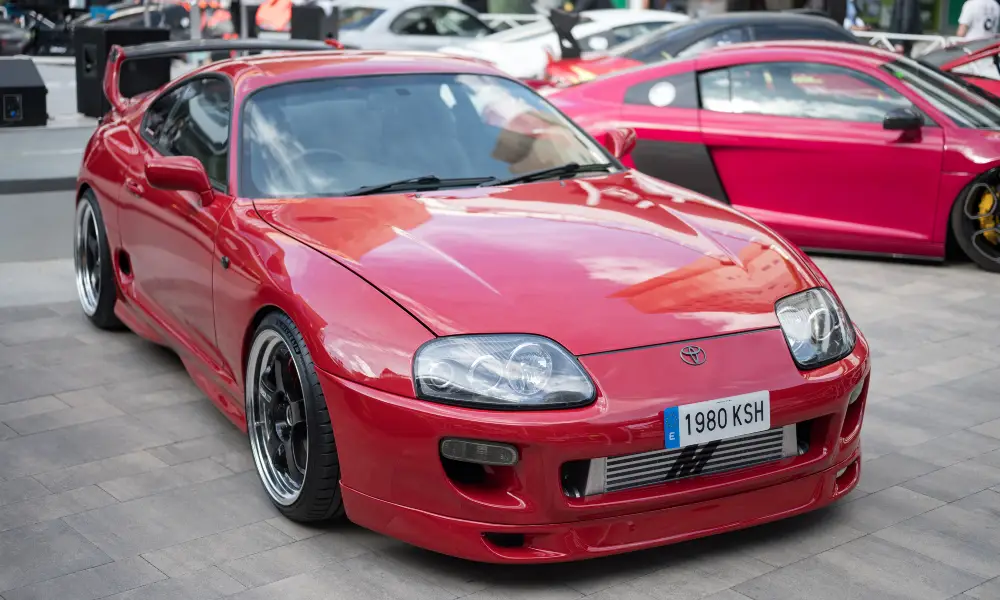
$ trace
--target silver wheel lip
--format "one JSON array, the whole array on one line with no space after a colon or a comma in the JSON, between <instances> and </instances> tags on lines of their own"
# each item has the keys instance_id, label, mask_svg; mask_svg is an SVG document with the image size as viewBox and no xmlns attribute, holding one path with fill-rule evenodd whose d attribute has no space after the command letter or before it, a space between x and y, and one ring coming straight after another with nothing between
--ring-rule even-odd
<instances>
[{"instance_id":1,"label":"silver wheel lip","mask_svg":"<svg viewBox=\"0 0 1000 600\"><path fill-rule=\"evenodd\" d=\"M266 449L263 444L261 429L258 425L259 392L262 358L269 357L279 344L283 345L292 353L284 339L278 332L270 329L262 332L255 338L249 354L245 383L245 409L248 432L252 453L259 477L270 497L281 506L289 506L295 503L301 495L302 486L295 489L289 478L276 471L268 457ZM303 473L303 486L308 473L308 439L307 437L305 469ZM303 382L297 361L292 359L296 377Z\"/></svg>"},{"instance_id":2,"label":"silver wheel lip","mask_svg":"<svg viewBox=\"0 0 1000 600\"><path fill-rule=\"evenodd\" d=\"M97 217L89 201L83 198L78 204L74 227L74 259L75 279L79 302L83 311L88 317L93 315L97 312L100 295L100 272L94 273L94 265L89 264L85 256L87 249L87 229L93 226L98 245L96 249L97 255L101 254L100 240ZM96 274L97 284L93 283Z\"/></svg>"}]
</instances>

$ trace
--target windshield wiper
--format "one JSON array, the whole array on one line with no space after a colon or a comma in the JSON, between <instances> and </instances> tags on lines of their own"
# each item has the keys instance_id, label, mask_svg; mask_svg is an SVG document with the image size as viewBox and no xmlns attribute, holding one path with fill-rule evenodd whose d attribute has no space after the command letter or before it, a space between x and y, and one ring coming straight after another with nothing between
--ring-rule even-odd
<instances>
[{"instance_id":1,"label":"windshield wiper","mask_svg":"<svg viewBox=\"0 0 1000 600\"><path fill-rule=\"evenodd\" d=\"M479 187L488 186L501 186L519 183L524 183L546 179L559 176L559 177L570 176L582 173L593 172L606 172L614 166L610 163L603 163L583 165L573 162L564 165L532 171L508 178L500 180L488 181L481 183Z\"/></svg>"},{"instance_id":2,"label":"windshield wiper","mask_svg":"<svg viewBox=\"0 0 1000 600\"><path fill-rule=\"evenodd\" d=\"M416 191L435 190L445 187L453 187L474 186L495 181L496 177L448 178L440 178L434 175L418 176L379 184L360 187L342 194L344 196L357 196L368 195L391 191Z\"/></svg>"}]
</instances>

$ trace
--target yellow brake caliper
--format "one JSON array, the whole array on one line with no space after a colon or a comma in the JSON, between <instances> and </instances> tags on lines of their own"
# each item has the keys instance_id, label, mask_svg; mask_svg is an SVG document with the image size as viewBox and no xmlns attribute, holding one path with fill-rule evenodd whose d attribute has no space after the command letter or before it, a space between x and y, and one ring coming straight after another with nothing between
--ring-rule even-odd
<instances>
[{"instance_id":1,"label":"yellow brake caliper","mask_svg":"<svg viewBox=\"0 0 1000 600\"><path fill-rule=\"evenodd\" d=\"M984 231L983 235L987 242L994 245L1000 245L1000 233L998 233L998 226L1000 226L1000 220L994 212L994 195L987 189L981 197L979 208L979 225Z\"/></svg>"}]
</instances>

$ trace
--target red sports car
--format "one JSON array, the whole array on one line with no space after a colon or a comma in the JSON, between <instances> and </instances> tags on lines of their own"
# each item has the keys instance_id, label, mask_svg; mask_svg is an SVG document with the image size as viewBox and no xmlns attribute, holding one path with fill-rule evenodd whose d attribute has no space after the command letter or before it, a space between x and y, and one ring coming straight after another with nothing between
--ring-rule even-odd
<instances>
[{"instance_id":1,"label":"red sports car","mask_svg":"<svg viewBox=\"0 0 1000 600\"><path fill-rule=\"evenodd\" d=\"M639 139L629 163L643 172L728 203L773 228L803 248L941 259L952 242L983 269L1000 272L1000 207L995 190L1000 172L1000 99L956 76L895 54L860 45L813 42L772 42L719 48L695 58L671 61L552 92L547 97L585 128L633 127Z\"/></svg>"},{"instance_id":2,"label":"red sports car","mask_svg":"<svg viewBox=\"0 0 1000 600\"><path fill-rule=\"evenodd\" d=\"M1000 94L1000 36L993 37L956 44L921 56L919 60L934 66L943 71L949 71L982 88L994 95Z\"/></svg>"},{"instance_id":3,"label":"red sports car","mask_svg":"<svg viewBox=\"0 0 1000 600\"><path fill-rule=\"evenodd\" d=\"M99 328L126 325L141 336L174 349L199 387L247 436L263 487L280 513L300 522L346 517L363 526L439 552L491 563L564 561L624 552L759 524L824 506L850 492L861 474L859 436L869 383L869 349L827 281L811 261L786 241L727 206L622 167L635 136L627 130L605 131L596 142L533 91L489 66L455 57L367 52L305 52L234 59L203 66L148 96L126 100L117 91L121 60L192 50L307 48L306 43L204 42L115 48L105 88L114 108L92 136L80 172L75 234L77 286L83 311Z\"/></svg>"}]
</instances>

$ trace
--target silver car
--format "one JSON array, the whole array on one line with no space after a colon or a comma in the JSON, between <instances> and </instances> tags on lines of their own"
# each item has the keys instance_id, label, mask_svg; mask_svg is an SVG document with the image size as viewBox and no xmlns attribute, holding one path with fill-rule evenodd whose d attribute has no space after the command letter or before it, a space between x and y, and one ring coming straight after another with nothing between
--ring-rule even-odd
<instances>
[{"instance_id":1,"label":"silver car","mask_svg":"<svg viewBox=\"0 0 1000 600\"><path fill-rule=\"evenodd\" d=\"M472 41L495 32L480 19L475 11L458 2L449 0L436 1L420 0L339 0L331 3L339 9L340 29L338 40L352 48L379 50L421 50L434 51L445 45L461 45L466 40Z\"/></svg>"}]
</instances>

